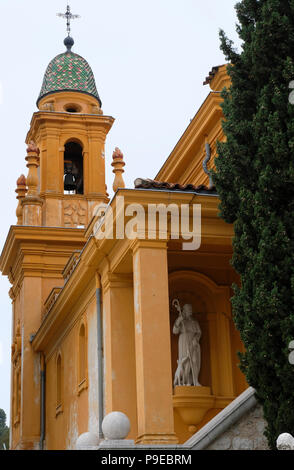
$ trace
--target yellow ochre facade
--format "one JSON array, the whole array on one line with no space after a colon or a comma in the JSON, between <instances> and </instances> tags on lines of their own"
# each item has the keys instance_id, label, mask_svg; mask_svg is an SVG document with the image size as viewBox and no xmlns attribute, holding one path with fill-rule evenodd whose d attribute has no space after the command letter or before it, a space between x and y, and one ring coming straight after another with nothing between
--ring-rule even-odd
<instances>
[{"instance_id":1,"label":"yellow ochre facade","mask_svg":"<svg viewBox=\"0 0 294 470\"><path fill-rule=\"evenodd\" d=\"M0 269L9 279L12 286L9 293L12 301L13 329L11 388L11 449L74 449L79 436L87 431L101 435L101 420L112 411L122 411L130 418L131 428L128 438L140 444L182 444L248 387L238 367L237 351L244 349L233 323L230 300L232 283L239 280L230 265L233 229L218 217L218 198L209 181L208 169L213 167L216 141L224 139L221 127L220 91L229 81L225 66L214 68L208 80L211 92L154 179L137 182L134 189L125 188L123 181L123 156L117 148L113 154L114 196L109 202L105 180L105 139L115 119L104 115L92 72L85 60L71 51L72 43L67 39L67 52L56 57L49 65L26 140L28 175L17 180L17 224L10 228L0 259ZM201 247L193 251L182 250L183 238L174 238L171 217L167 217L168 227L165 237L156 226L151 237L147 235L147 219L130 239L125 236L104 237L98 235L110 228L94 209L102 202L113 210L113 233L118 234L123 216L124 226L132 221L130 207L141 206L147 215L149 205L187 205L191 221L194 203L201 204ZM172 332L177 313L171 304L176 297L182 304L191 304L202 331L200 386L173 386L177 363L178 337Z\"/></svg>"}]
</instances>

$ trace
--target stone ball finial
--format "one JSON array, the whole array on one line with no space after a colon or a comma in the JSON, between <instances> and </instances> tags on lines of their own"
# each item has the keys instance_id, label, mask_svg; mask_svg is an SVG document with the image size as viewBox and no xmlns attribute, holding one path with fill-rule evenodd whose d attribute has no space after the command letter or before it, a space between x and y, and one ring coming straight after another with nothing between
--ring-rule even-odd
<instances>
[{"instance_id":1,"label":"stone ball finial","mask_svg":"<svg viewBox=\"0 0 294 470\"><path fill-rule=\"evenodd\" d=\"M102 431L106 440L121 440L126 438L130 430L130 422L128 417L124 413L120 412L111 412L103 418L102 427Z\"/></svg>"},{"instance_id":2,"label":"stone ball finial","mask_svg":"<svg viewBox=\"0 0 294 470\"><path fill-rule=\"evenodd\" d=\"M89 432L85 432L79 436L76 442L76 449L79 450L96 450L99 444L99 437L97 434Z\"/></svg>"},{"instance_id":3,"label":"stone ball finial","mask_svg":"<svg viewBox=\"0 0 294 470\"><path fill-rule=\"evenodd\" d=\"M293 340L289 343L288 347L290 351L290 353L288 357L289 363L292 365L294 365L294 340Z\"/></svg>"},{"instance_id":4,"label":"stone ball finial","mask_svg":"<svg viewBox=\"0 0 294 470\"><path fill-rule=\"evenodd\" d=\"M119 148L117 147L115 147L115 149L113 153L112 157L114 160L118 158L123 159L123 154Z\"/></svg>"},{"instance_id":5,"label":"stone ball finial","mask_svg":"<svg viewBox=\"0 0 294 470\"><path fill-rule=\"evenodd\" d=\"M283 433L279 435L279 436L276 443L278 451L279 450L294 450L294 439L292 435L288 433Z\"/></svg>"}]
</instances>

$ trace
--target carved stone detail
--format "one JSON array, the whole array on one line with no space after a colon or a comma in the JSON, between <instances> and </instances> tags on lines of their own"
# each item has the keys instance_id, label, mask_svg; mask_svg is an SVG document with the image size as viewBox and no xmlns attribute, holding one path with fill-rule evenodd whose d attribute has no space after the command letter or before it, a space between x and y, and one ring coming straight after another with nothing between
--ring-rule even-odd
<instances>
[{"instance_id":1,"label":"carved stone detail","mask_svg":"<svg viewBox=\"0 0 294 470\"><path fill-rule=\"evenodd\" d=\"M15 366L17 366L20 361L19 359L21 354L21 339L20 326L20 322L19 319L16 328L16 330L14 338L11 349L12 353L12 361Z\"/></svg>"},{"instance_id":2,"label":"carved stone detail","mask_svg":"<svg viewBox=\"0 0 294 470\"><path fill-rule=\"evenodd\" d=\"M20 420L20 415L21 393L21 354L22 346L20 326L20 321L18 320L16 327L14 338L11 348L11 352L13 369L13 380L14 384L13 391L13 410L12 408L13 416L13 425L15 426L19 424Z\"/></svg>"},{"instance_id":3,"label":"carved stone detail","mask_svg":"<svg viewBox=\"0 0 294 470\"><path fill-rule=\"evenodd\" d=\"M43 111L51 111L51 112L55 110L54 103L55 102L49 102L45 103L40 106L40 110Z\"/></svg>"},{"instance_id":4,"label":"carved stone detail","mask_svg":"<svg viewBox=\"0 0 294 470\"><path fill-rule=\"evenodd\" d=\"M87 203L84 201L73 201L64 201L64 227L75 227L82 226L86 227L87 221Z\"/></svg>"}]
</instances>

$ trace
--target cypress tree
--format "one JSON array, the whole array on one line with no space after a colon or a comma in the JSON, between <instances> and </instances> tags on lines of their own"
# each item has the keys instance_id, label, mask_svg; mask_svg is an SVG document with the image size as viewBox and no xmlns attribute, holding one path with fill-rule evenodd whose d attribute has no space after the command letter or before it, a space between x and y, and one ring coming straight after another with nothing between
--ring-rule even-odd
<instances>
[{"instance_id":1,"label":"cypress tree","mask_svg":"<svg viewBox=\"0 0 294 470\"><path fill-rule=\"evenodd\" d=\"M234 232L232 265L240 276L240 286L234 285L234 296L232 300L234 320L246 349L245 354L240 354L240 366L249 384L255 388L258 399L262 405L267 424L266 433L270 448L275 449L277 436L284 431L294 435L294 368L288 362L288 343L294 336L294 107L289 100L289 84L294 78L294 0L242 0L236 6L238 20L237 31L242 43L240 52L236 51L233 44L221 30L221 48L228 62L228 72L231 79L231 87L222 91L224 116L223 127L227 142L218 144L218 156L215 160L216 170L213 176L220 199L220 215L226 222L234 224Z\"/></svg>"},{"instance_id":2,"label":"cypress tree","mask_svg":"<svg viewBox=\"0 0 294 470\"><path fill-rule=\"evenodd\" d=\"M0 450L2 450L5 448L8 450L9 448L9 429L6 425L6 414L4 410L2 409L0 409Z\"/></svg>"}]
</instances>

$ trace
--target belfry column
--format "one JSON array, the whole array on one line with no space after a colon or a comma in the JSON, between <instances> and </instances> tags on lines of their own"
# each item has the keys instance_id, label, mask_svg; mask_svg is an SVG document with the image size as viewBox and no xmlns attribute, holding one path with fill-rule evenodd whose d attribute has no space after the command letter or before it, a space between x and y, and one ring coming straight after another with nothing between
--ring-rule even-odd
<instances>
[{"instance_id":1,"label":"belfry column","mask_svg":"<svg viewBox=\"0 0 294 470\"><path fill-rule=\"evenodd\" d=\"M167 257L167 243L163 241L136 240L133 245L133 260L135 328L136 367L138 422L138 443L147 444L175 444L177 440L174 430L174 424L172 394L171 349L170 340L170 326Z\"/></svg>"}]
</instances>

